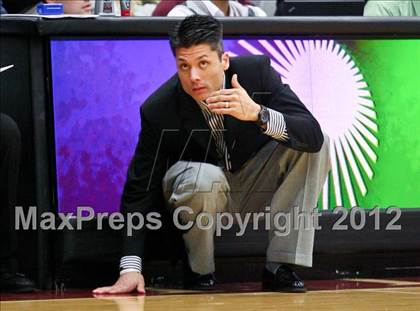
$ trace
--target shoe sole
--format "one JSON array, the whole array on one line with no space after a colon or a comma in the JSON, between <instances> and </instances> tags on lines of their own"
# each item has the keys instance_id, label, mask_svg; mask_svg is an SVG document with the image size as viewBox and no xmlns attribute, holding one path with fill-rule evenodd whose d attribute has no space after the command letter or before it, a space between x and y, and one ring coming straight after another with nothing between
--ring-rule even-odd
<instances>
[{"instance_id":1,"label":"shoe sole","mask_svg":"<svg viewBox=\"0 0 420 311\"><path fill-rule=\"evenodd\" d=\"M264 291L271 292L275 292L292 293L306 293L307 291L307 289L305 288L277 288L263 287L262 290Z\"/></svg>"},{"instance_id":2,"label":"shoe sole","mask_svg":"<svg viewBox=\"0 0 420 311\"><path fill-rule=\"evenodd\" d=\"M206 287L192 286L184 286L183 289L187 290L204 291L210 291L215 289L215 287L214 286L210 287Z\"/></svg>"}]
</instances>

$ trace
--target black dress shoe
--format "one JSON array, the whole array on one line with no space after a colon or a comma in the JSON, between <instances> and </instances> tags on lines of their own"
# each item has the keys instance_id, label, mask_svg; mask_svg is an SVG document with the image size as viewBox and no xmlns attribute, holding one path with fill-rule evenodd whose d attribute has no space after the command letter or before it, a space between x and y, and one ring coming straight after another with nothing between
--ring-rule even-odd
<instances>
[{"instance_id":1,"label":"black dress shoe","mask_svg":"<svg viewBox=\"0 0 420 311\"><path fill-rule=\"evenodd\" d=\"M262 287L265 291L288 292L301 293L307 291L304 284L303 280L289 267L285 265L281 265L277 270L275 274L265 269L263 275Z\"/></svg>"},{"instance_id":2,"label":"black dress shoe","mask_svg":"<svg viewBox=\"0 0 420 311\"><path fill-rule=\"evenodd\" d=\"M197 290L210 290L214 289L214 288L216 281L213 273L204 275L201 275L193 272L185 278L184 279L184 289Z\"/></svg>"},{"instance_id":3,"label":"black dress shoe","mask_svg":"<svg viewBox=\"0 0 420 311\"><path fill-rule=\"evenodd\" d=\"M35 286L33 282L24 275L19 273L12 273L4 272L6 273L1 273L0 278L0 290L2 293L9 292L19 293L28 292L32 292L35 290Z\"/></svg>"},{"instance_id":4,"label":"black dress shoe","mask_svg":"<svg viewBox=\"0 0 420 311\"><path fill-rule=\"evenodd\" d=\"M216 281L214 273L207 274L201 275L192 271L187 258L186 252L182 262L183 264L183 285L184 289L193 290L210 290L214 289Z\"/></svg>"},{"instance_id":5,"label":"black dress shoe","mask_svg":"<svg viewBox=\"0 0 420 311\"><path fill-rule=\"evenodd\" d=\"M183 285L184 289L195 290L212 290L214 287L216 282L215 277L213 273L202 275L196 273L192 271L186 259L183 262L184 273L183 278Z\"/></svg>"}]
</instances>

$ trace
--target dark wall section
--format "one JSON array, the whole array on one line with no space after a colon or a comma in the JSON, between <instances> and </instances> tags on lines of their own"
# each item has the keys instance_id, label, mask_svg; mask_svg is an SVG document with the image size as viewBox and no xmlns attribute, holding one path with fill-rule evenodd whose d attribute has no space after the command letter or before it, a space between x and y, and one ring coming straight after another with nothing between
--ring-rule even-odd
<instances>
[{"instance_id":1,"label":"dark wall section","mask_svg":"<svg viewBox=\"0 0 420 311\"><path fill-rule=\"evenodd\" d=\"M21 153L20 176L19 174L17 205L23 206L25 211L32 205L36 205L35 182L34 133L32 110L32 102L30 56L30 38L25 36L4 36L2 35L0 39L0 67L11 65L15 67L0 73L0 111L8 115L16 121L21 133L21 140L22 146ZM36 279L37 255L37 235L36 231L20 231L18 235L19 241L20 263L21 269Z\"/></svg>"}]
</instances>

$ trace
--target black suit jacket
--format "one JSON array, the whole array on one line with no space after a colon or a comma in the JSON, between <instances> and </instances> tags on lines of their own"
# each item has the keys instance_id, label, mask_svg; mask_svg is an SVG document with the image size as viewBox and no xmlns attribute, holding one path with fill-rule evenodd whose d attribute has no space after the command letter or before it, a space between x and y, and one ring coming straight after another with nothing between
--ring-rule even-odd
<instances>
[{"instance_id":1,"label":"black suit jacket","mask_svg":"<svg viewBox=\"0 0 420 311\"><path fill-rule=\"evenodd\" d=\"M121 210L125 213L140 212L144 215L162 203L162 180L169 167L179 160L202 162L217 164L218 160L215 146L210 131L199 106L194 99L184 92L177 75L174 75L147 99L141 108L141 131L134 156L129 167L121 203ZM283 84L277 73L270 65L270 59L265 56L232 57L230 67L226 72L226 88L231 88L231 79L233 74L237 73L239 82L256 102L283 113L290 139L286 142L279 142L293 149L305 152L318 152L323 144L323 137L319 124L288 86ZM245 122L226 115L224 136L231 156L232 171L238 170L246 161L254 156L272 138L264 134L254 122ZM143 257L145 229L134 231L132 237L124 236L123 255L136 255Z\"/></svg>"}]
</instances>

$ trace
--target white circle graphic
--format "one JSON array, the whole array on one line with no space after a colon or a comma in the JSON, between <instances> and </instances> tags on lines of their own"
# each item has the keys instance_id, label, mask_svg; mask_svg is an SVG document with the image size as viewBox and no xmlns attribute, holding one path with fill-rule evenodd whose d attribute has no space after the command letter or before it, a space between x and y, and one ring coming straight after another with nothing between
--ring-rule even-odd
<instances>
[{"instance_id":1,"label":"white circle graphic","mask_svg":"<svg viewBox=\"0 0 420 311\"><path fill-rule=\"evenodd\" d=\"M319 122L324 132L330 137L331 143L330 153L332 168L322 191L322 208L326 209L337 206L344 206L344 195L348 200L350 207L358 206L356 192L356 187L361 196L365 196L367 192L365 178L372 179L374 174L370 162L374 163L378 160L375 151L378 145L375 107L367 84L362 74L353 59L340 44L333 40L258 40L258 47L245 40L239 40L238 44L252 54L257 55L268 54L271 59L271 65L281 76L284 83L288 84ZM329 200L331 191L335 200Z\"/></svg>"}]
</instances>

